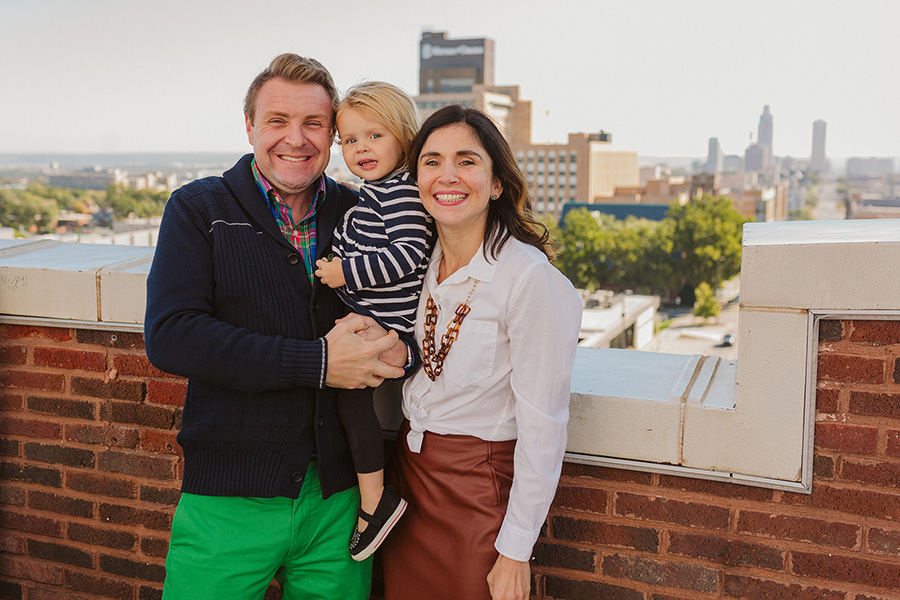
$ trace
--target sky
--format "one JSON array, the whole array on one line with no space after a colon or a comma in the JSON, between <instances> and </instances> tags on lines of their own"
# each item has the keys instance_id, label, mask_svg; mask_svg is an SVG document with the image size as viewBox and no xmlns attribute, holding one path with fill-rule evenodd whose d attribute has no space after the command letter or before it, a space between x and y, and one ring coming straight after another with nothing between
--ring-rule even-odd
<instances>
[{"instance_id":1,"label":"sky","mask_svg":"<svg viewBox=\"0 0 900 600\"><path fill-rule=\"evenodd\" d=\"M777 156L809 157L813 120L826 120L828 156L900 156L900 2L891 0L456 0L452 2L331 0L0 0L0 153L244 152L250 149L243 126L242 98L251 80L275 56L286 51L317 58L329 68L340 91L365 80L386 80L414 94L418 91L418 46L422 31L446 31L449 38L488 37L495 41L495 84L521 86L521 96L532 101L534 142L564 142L569 132L611 131L615 146L646 156L706 156L709 137L718 137L725 154L743 154L766 103L774 115L774 151Z\"/></svg>"}]
</instances>

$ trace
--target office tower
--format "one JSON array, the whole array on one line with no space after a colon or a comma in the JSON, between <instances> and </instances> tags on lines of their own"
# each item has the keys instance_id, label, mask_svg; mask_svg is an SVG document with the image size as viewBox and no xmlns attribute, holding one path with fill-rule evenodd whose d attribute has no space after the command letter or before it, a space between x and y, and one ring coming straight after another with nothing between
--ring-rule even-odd
<instances>
[{"instance_id":1,"label":"office tower","mask_svg":"<svg viewBox=\"0 0 900 600\"><path fill-rule=\"evenodd\" d=\"M812 146L810 164L812 173L820 174L825 173L828 169L826 154L826 122L823 120L817 120L813 123Z\"/></svg>"},{"instance_id":2,"label":"office tower","mask_svg":"<svg viewBox=\"0 0 900 600\"><path fill-rule=\"evenodd\" d=\"M770 156L774 156L773 149L773 129L774 127L772 114L771 114L769 105L765 105L762 115L760 117L758 128L758 137L757 135L758 144L767 148L768 148Z\"/></svg>"},{"instance_id":3,"label":"office tower","mask_svg":"<svg viewBox=\"0 0 900 600\"><path fill-rule=\"evenodd\" d=\"M714 137L709 138L708 152L708 156L705 169L709 172L713 174L719 173L723 171L724 163L724 154L719 143L718 138Z\"/></svg>"}]
</instances>

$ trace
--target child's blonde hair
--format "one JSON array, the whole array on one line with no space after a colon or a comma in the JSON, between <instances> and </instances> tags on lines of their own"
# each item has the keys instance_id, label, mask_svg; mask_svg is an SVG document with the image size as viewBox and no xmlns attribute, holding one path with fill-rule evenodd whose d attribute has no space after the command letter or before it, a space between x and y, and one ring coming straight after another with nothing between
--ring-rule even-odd
<instances>
[{"instance_id":1,"label":"child's blonde hair","mask_svg":"<svg viewBox=\"0 0 900 600\"><path fill-rule=\"evenodd\" d=\"M406 166L407 162L409 146L419 127L419 121L415 103L409 95L398 87L385 82L374 81L360 84L349 89L346 95L340 102L337 108L337 114L346 109L353 109L382 124L401 143L402 153L398 166Z\"/></svg>"}]
</instances>

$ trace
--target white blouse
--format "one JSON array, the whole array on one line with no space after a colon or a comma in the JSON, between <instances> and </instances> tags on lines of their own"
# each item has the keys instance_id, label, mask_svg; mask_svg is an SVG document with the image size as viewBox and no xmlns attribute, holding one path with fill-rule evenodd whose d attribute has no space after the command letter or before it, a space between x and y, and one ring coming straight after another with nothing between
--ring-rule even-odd
<instances>
[{"instance_id":1,"label":"white blouse","mask_svg":"<svg viewBox=\"0 0 900 600\"><path fill-rule=\"evenodd\" d=\"M404 384L402 409L412 428L406 440L411 452L420 452L425 430L437 434L463 434L489 441L517 440L514 457L514 474L507 512L495 544L499 553L516 560L528 561L555 494L565 450L572 370L581 322L582 301L570 282L535 248L510 237L495 260L487 261L480 247L470 262L439 284L436 279L443 250L438 242L430 261L416 315L415 337L420 349L424 335L424 313L429 294L438 308L434 339L438 348L458 305L466 300L476 278L479 282L469 302L470 309L444 362L443 373L432 382L422 368Z\"/></svg>"}]
</instances>

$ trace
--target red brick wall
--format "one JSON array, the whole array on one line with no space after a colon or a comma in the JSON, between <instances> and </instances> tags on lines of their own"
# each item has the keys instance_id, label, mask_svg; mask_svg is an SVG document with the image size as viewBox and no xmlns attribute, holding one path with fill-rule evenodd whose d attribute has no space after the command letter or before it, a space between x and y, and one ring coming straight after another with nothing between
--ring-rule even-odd
<instances>
[{"instance_id":1,"label":"red brick wall","mask_svg":"<svg viewBox=\"0 0 900 600\"><path fill-rule=\"evenodd\" d=\"M0 598L39 600L106 598L150 600L160 598L169 528L177 499L182 464L175 436L179 425L185 385L182 379L172 378L151 367L144 354L142 334L13 325L0 325L0 522Z\"/></svg>"},{"instance_id":2,"label":"red brick wall","mask_svg":"<svg viewBox=\"0 0 900 600\"><path fill-rule=\"evenodd\" d=\"M643 600L688 600L717 598L879 600L900 596L900 321L825 321L821 327L814 483L811 495L670 476L566 464L557 497L534 555L533 598ZM0 325L0 598L42 600L112 598L150 600L159 598L169 526L178 496L181 462L174 436L179 424L184 381L161 373L146 363L141 334L8 325Z\"/></svg>"},{"instance_id":3,"label":"red brick wall","mask_svg":"<svg viewBox=\"0 0 900 600\"><path fill-rule=\"evenodd\" d=\"M720 598L807 600L882 600L900 598L900 337L899 321L822 321L820 331L813 493L809 495L694 479L566 464L557 497L535 554L533 598L644 600L686 600Z\"/></svg>"}]
</instances>

